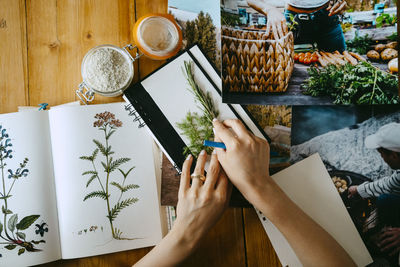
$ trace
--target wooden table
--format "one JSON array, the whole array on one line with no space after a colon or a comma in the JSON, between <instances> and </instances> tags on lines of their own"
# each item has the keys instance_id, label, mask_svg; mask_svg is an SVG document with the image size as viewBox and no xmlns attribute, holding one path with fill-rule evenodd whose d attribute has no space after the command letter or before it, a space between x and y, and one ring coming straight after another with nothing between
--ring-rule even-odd
<instances>
[{"instance_id":1,"label":"wooden table","mask_svg":"<svg viewBox=\"0 0 400 267\"><path fill-rule=\"evenodd\" d=\"M81 81L80 67L82 58L89 49L100 44L111 44L122 46L133 42L131 31L137 18L152 12L167 13L167 0L75 0L0 0L0 113L15 112L18 106L36 106L40 103L47 102L52 106L77 100L75 90ZM279 261L253 209L229 208L222 218L204 239L199 248L182 266L280 266ZM129 251L81 259L57 261L44 266L130 266L146 254L151 248L144 248ZM143 57L136 64L136 81L162 64ZM122 101L122 97L108 98L96 96L95 103L101 103Z\"/></svg>"}]
</instances>

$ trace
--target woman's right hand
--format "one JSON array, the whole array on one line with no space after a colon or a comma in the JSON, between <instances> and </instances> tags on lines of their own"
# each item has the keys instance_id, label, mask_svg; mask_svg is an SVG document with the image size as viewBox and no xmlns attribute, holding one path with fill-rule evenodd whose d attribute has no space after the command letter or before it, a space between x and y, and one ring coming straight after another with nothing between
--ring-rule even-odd
<instances>
[{"instance_id":1,"label":"woman's right hand","mask_svg":"<svg viewBox=\"0 0 400 267\"><path fill-rule=\"evenodd\" d=\"M270 151L268 141L255 136L247 130L243 124L238 119L230 119L223 122L214 119L213 123L216 141L222 141L226 146L226 150L222 149L217 149L218 160L231 181L241 192L249 202L255 204L260 194L264 192L264 188L274 183L269 174L269 157Z\"/></svg>"},{"instance_id":2,"label":"woman's right hand","mask_svg":"<svg viewBox=\"0 0 400 267\"><path fill-rule=\"evenodd\" d=\"M288 28L287 26L285 17L282 12L275 8L270 8L269 10L264 12L267 17L266 33L269 34L272 29L272 31L276 40L277 40L284 37L288 32Z\"/></svg>"}]
</instances>

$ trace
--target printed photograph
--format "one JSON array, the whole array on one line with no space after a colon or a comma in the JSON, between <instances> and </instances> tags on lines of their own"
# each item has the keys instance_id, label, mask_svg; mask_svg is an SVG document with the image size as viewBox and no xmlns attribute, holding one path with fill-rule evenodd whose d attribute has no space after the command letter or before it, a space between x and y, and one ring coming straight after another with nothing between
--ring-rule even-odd
<instances>
[{"instance_id":1,"label":"printed photograph","mask_svg":"<svg viewBox=\"0 0 400 267\"><path fill-rule=\"evenodd\" d=\"M292 121L293 125L292 132L291 162L295 163L315 153L319 153L341 198L364 242L374 260L373 266L399 266L400 240L400 105L376 105L374 106L293 106Z\"/></svg>"},{"instance_id":2,"label":"printed photograph","mask_svg":"<svg viewBox=\"0 0 400 267\"><path fill-rule=\"evenodd\" d=\"M345 105L398 104L400 100L397 75L398 67L397 9L395 1L378 1L326 0L316 1L238 0L221 0L221 48L223 91L223 101L227 103L275 105Z\"/></svg>"},{"instance_id":3,"label":"printed photograph","mask_svg":"<svg viewBox=\"0 0 400 267\"><path fill-rule=\"evenodd\" d=\"M168 12L173 15L182 30L183 38L183 43L182 50L183 50L195 44L199 45L202 49L207 57L216 68L221 72L221 55L220 51L221 43L221 27L219 7L218 1L210 0L197 1L193 0L168 0Z\"/></svg>"}]
</instances>

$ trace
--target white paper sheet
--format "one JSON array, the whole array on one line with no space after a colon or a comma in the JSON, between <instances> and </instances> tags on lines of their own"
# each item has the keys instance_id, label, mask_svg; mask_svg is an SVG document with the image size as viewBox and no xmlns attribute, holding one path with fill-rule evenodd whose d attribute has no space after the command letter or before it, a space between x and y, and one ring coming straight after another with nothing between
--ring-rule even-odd
<instances>
[{"instance_id":1,"label":"white paper sheet","mask_svg":"<svg viewBox=\"0 0 400 267\"><path fill-rule=\"evenodd\" d=\"M1 173L0 178L4 180L7 193L15 179L9 177L8 169L11 169L14 174L20 166L19 164L26 158L29 160L25 168L29 170L28 175L18 178L15 183L10 192L11 197L7 199L7 207L14 213L8 215L6 225L4 222L4 215L2 212L0 221L3 226L2 237L6 236L4 230L6 228L9 235L15 240L16 238L16 231L14 230L12 235L9 226L9 220L12 215L17 214L19 223L25 216L36 215L41 216L25 230L21 230L26 236L25 240L29 242L43 240L47 243L34 244L35 248L42 250L37 252L26 251L18 257L18 251L23 247L17 246L12 250L8 250L4 248L7 242L2 238L0 238L0 255L1 253L0 266L24 266L38 264L53 261L61 258L61 252L59 242L58 224L51 150L48 117L47 111L29 111L30 112L4 114L0 116L1 131L5 128L11 140L12 146L7 148L12 150L13 157L2 162L7 164L4 169L4 179ZM46 223L42 229L48 228L48 232L44 232L42 236L34 231L40 229L35 224L43 225L41 224ZM3 188L3 183L0 179L0 192L4 195ZM0 206L5 206L4 200L0 200Z\"/></svg>"},{"instance_id":2,"label":"white paper sheet","mask_svg":"<svg viewBox=\"0 0 400 267\"><path fill-rule=\"evenodd\" d=\"M309 216L328 232L347 252L358 266L365 266L372 263L372 259L348 213L323 163L318 154L314 154L306 159L297 163L286 169L272 176L273 179L278 185L288 196L295 203ZM257 211L259 217L283 266L297 267L302 265L295 253L285 238L279 231L270 221Z\"/></svg>"},{"instance_id":3,"label":"white paper sheet","mask_svg":"<svg viewBox=\"0 0 400 267\"><path fill-rule=\"evenodd\" d=\"M182 122L188 112L196 112L202 114L199 104L195 102L195 97L189 89L189 86L182 71L184 65L184 61L193 61L188 53L184 53L172 62L166 65L151 76L141 82L143 86L153 99L166 117L177 133L183 132L177 127L177 123ZM219 119L223 120L237 117L227 104L222 103L222 99L211 83L197 66L193 63L193 74L200 88L205 91L210 92L212 98L215 106L220 112ZM262 134L258 130L253 123L249 123L249 127L252 125L255 135L263 138ZM186 145L190 144L189 140L186 136L180 135ZM251 121L247 116L243 116L246 124Z\"/></svg>"},{"instance_id":4,"label":"white paper sheet","mask_svg":"<svg viewBox=\"0 0 400 267\"><path fill-rule=\"evenodd\" d=\"M159 211L151 138L143 130L139 130L136 125L128 115L121 103L111 104L60 108L50 111L50 121L56 180L57 198L59 209L60 233L63 258L74 258L102 254L154 245L162 239ZM93 198L83 201L84 197L90 192L102 190L97 179L90 184L88 188L86 186L89 176L82 177L82 172L92 169L91 162L78 158L83 155L90 155L96 146L91 139L96 139L103 143L105 142L104 133L97 128L93 126L95 114L108 111L114 114L124 124L109 138L109 143L115 153L111 155L114 159L124 157L132 159L119 167L125 172L132 166L136 166L127 179L127 184L138 184L140 188L131 190L125 193L121 200L130 197L138 197L139 201L126 208L122 209L113 223L115 227L121 230L125 238L139 238L134 240L117 240L112 238L110 223L106 217L107 213L107 205L105 200L98 198ZM105 188L105 174L99 160L105 162L105 158L100 152L94 162ZM117 202L120 192L115 186L110 186L111 206ZM114 181L122 182L122 177L117 169L109 178ZM91 226L97 226L96 231L90 231Z\"/></svg>"}]
</instances>

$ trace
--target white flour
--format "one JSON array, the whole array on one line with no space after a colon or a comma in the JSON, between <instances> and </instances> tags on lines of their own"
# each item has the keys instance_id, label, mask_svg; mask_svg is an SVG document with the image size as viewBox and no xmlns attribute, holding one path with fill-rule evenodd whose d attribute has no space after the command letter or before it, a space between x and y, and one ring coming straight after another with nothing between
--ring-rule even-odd
<instances>
[{"instance_id":1,"label":"white flour","mask_svg":"<svg viewBox=\"0 0 400 267\"><path fill-rule=\"evenodd\" d=\"M130 69L130 65L128 61L122 54L115 50L111 48L99 48L89 55L85 63L84 67L84 71L86 74L86 82L94 89L103 92L112 92L120 89L124 87L128 82L130 78L131 73Z\"/></svg>"}]
</instances>

